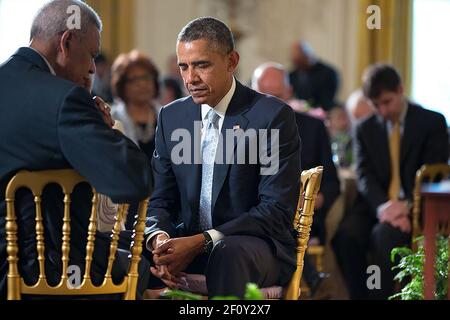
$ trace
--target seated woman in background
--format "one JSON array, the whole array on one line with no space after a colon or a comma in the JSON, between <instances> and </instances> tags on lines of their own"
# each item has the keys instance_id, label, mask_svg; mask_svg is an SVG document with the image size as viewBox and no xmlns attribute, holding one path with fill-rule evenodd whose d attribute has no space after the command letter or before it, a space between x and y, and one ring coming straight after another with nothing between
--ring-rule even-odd
<instances>
[{"instance_id":1,"label":"seated woman in background","mask_svg":"<svg viewBox=\"0 0 450 320\"><path fill-rule=\"evenodd\" d=\"M155 146L154 139L157 117L161 105L157 101L159 90L159 85L158 81L159 73L156 67L148 56L134 49L133 51L119 55L113 63L111 81L112 90L116 100L112 108L112 115L113 119L118 120L122 123L125 135L137 144L147 155L151 159Z\"/></svg>"}]
</instances>

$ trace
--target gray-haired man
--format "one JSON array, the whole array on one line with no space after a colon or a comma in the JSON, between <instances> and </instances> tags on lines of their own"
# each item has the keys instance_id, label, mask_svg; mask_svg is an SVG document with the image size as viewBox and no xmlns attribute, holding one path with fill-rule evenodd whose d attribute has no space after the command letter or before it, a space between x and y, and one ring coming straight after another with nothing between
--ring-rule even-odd
<instances>
[{"instance_id":1,"label":"gray-haired man","mask_svg":"<svg viewBox=\"0 0 450 320\"><path fill-rule=\"evenodd\" d=\"M95 73L94 58L99 50L102 25L99 17L92 9L81 1L71 0L60 0L50 2L40 9L32 24L30 47L19 49L0 69L0 231L0 295L3 299L6 291L6 274L8 267L6 258L5 219L6 208L4 199L5 189L10 178L22 169L33 170L73 168L88 180L98 192L107 195L115 202L121 203L141 200L149 195L151 182L151 168L146 156L134 144L119 132L111 129L107 113L99 111L88 91L91 75ZM44 193L42 213L44 218L47 280L51 284L57 284L61 276L61 236L63 208L62 203L63 195L60 189L50 185ZM26 282L35 283L38 273L33 198L27 191L19 190L16 194L16 212L18 216L20 256L19 264ZM91 189L84 185L75 190L72 200L70 265L78 265L83 272L85 264L85 247L91 202ZM106 268L109 240L105 235L97 234L91 276L94 283L99 283ZM76 5L75 15L79 11L79 28L73 28L67 9ZM113 279L123 277L128 266L124 263L113 268ZM140 291L146 288L146 280L142 278ZM148 270L140 275L149 275Z\"/></svg>"}]
</instances>

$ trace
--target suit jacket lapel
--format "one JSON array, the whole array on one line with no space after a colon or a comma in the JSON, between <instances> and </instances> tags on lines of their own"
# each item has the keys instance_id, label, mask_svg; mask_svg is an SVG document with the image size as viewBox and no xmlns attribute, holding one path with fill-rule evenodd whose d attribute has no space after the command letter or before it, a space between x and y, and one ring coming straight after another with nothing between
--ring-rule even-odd
<instances>
[{"instance_id":1,"label":"suit jacket lapel","mask_svg":"<svg viewBox=\"0 0 450 320\"><path fill-rule=\"evenodd\" d=\"M380 171L385 172L389 184L391 172L390 161L390 156L389 139L385 120L380 116L376 116L376 120L378 125L376 128L376 132L374 132L374 136L372 141L376 142L373 145L375 152L375 157L379 159Z\"/></svg>"},{"instance_id":2,"label":"suit jacket lapel","mask_svg":"<svg viewBox=\"0 0 450 320\"><path fill-rule=\"evenodd\" d=\"M188 228L193 225L193 221L198 215L199 202L201 185L201 156L200 152L201 144L201 107L193 102L191 98L188 100L192 103L186 107L185 119L187 124L187 129L191 136L191 151L192 149L191 160L194 165L189 165L189 169L186 172L186 180L189 184L186 188L187 194L192 212L190 224L185 227Z\"/></svg>"},{"instance_id":3,"label":"suit jacket lapel","mask_svg":"<svg viewBox=\"0 0 450 320\"><path fill-rule=\"evenodd\" d=\"M248 89L236 81L236 88L233 96L227 109L221 131L221 139L224 139L219 143L218 150L221 148L222 152L216 152L216 162L214 168L212 194L212 214L214 211L215 204L222 188L228 172L231 163L234 161L233 156L236 152L236 146L238 145L241 135L231 141L226 141L226 134L227 130L234 130L236 129L245 130L248 124L248 120L244 115L249 107ZM226 147L230 142L234 145L229 148ZM234 150L233 153L227 151L227 149Z\"/></svg>"}]
</instances>

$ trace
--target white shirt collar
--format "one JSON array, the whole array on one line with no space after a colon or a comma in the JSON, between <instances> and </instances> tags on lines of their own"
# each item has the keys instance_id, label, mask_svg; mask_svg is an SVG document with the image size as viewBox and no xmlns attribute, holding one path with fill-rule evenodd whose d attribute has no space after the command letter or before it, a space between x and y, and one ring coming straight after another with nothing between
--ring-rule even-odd
<instances>
[{"instance_id":1,"label":"white shirt collar","mask_svg":"<svg viewBox=\"0 0 450 320\"><path fill-rule=\"evenodd\" d=\"M50 64L48 60L45 57L45 56L36 49L31 47L28 47L40 55L41 57L46 63L51 73L51 74L56 76L56 73L53 68Z\"/></svg>"},{"instance_id":2,"label":"white shirt collar","mask_svg":"<svg viewBox=\"0 0 450 320\"><path fill-rule=\"evenodd\" d=\"M232 84L230 89L228 92L217 105L213 108L214 110L220 117L222 119L224 118L228 107L231 100L234 94L236 87L236 82L234 76L232 79ZM212 107L206 104L202 104L201 106L202 118L203 121L206 117L208 112Z\"/></svg>"}]
</instances>

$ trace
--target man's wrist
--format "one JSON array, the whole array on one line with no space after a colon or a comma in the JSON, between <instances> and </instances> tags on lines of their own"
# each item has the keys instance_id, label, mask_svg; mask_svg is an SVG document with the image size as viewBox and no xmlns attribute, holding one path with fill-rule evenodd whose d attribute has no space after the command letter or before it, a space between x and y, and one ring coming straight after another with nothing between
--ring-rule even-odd
<instances>
[{"instance_id":1,"label":"man's wrist","mask_svg":"<svg viewBox=\"0 0 450 320\"><path fill-rule=\"evenodd\" d=\"M215 229L211 229L206 231L211 237L214 245L219 241L223 239L224 237L223 233L220 232Z\"/></svg>"},{"instance_id":2,"label":"man's wrist","mask_svg":"<svg viewBox=\"0 0 450 320\"><path fill-rule=\"evenodd\" d=\"M192 247L196 254L199 254L204 253L204 249L206 241L206 240L205 236L201 233L193 236L192 237L193 240L192 240L191 244L193 244L193 247Z\"/></svg>"},{"instance_id":3,"label":"man's wrist","mask_svg":"<svg viewBox=\"0 0 450 320\"><path fill-rule=\"evenodd\" d=\"M165 236L167 240L168 239L171 237L166 232L159 230L161 231L156 231L150 234L147 240L146 246L149 251L156 249L156 239L161 235Z\"/></svg>"}]
</instances>

